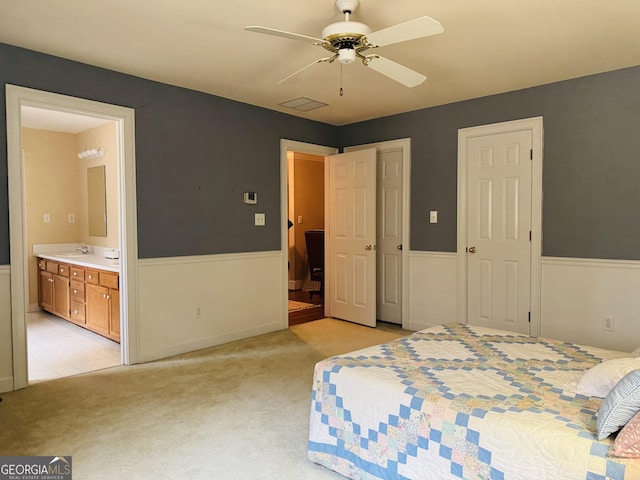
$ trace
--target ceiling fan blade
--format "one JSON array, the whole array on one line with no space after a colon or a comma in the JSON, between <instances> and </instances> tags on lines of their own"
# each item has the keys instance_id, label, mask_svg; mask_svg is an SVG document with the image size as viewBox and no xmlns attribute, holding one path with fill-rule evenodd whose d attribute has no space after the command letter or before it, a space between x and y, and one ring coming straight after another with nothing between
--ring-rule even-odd
<instances>
[{"instance_id":1,"label":"ceiling fan blade","mask_svg":"<svg viewBox=\"0 0 640 480\"><path fill-rule=\"evenodd\" d=\"M373 46L385 46L441 33L445 30L438 21L427 16L423 16L415 19L380 30L366 35L367 41Z\"/></svg>"},{"instance_id":2,"label":"ceiling fan blade","mask_svg":"<svg viewBox=\"0 0 640 480\"><path fill-rule=\"evenodd\" d=\"M281 37L302 41L316 45L321 45L325 42L321 39L320 39L304 35L288 32L261 26L248 26L243 29L247 31L264 34Z\"/></svg>"},{"instance_id":3,"label":"ceiling fan blade","mask_svg":"<svg viewBox=\"0 0 640 480\"><path fill-rule=\"evenodd\" d=\"M367 57L367 61L366 65L376 71L410 88L420 85L426 80L426 76L383 57L375 55Z\"/></svg>"},{"instance_id":4,"label":"ceiling fan blade","mask_svg":"<svg viewBox=\"0 0 640 480\"><path fill-rule=\"evenodd\" d=\"M283 83L291 78L296 75L316 64L326 62L332 63L337 57L337 55L335 55L332 57L321 58L307 65L286 77L278 82L278 85Z\"/></svg>"}]
</instances>

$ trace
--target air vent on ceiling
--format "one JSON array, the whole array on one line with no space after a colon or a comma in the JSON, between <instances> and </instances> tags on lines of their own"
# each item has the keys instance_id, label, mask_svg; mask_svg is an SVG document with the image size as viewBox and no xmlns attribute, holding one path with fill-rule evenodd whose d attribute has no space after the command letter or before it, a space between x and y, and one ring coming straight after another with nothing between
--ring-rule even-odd
<instances>
[{"instance_id":1,"label":"air vent on ceiling","mask_svg":"<svg viewBox=\"0 0 640 480\"><path fill-rule=\"evenodd\" d=\"M279 105L294 109L301 111L308 111L323 107L328 105L328 104L305 97L298 97L300 98L293 99L286 102L280 103Z\"/></svg>"}]
</instances>

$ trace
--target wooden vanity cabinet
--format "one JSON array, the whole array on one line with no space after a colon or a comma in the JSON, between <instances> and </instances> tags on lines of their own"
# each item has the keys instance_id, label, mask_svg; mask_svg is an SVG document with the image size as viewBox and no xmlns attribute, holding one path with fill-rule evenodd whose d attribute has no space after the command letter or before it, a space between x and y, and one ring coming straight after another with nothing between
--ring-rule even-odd
<instances>
[{"instance_id":1,"label":"wooden vanity cabinet","mask_svg":"<svg viewBox=\"0 0 640 480\"><path fill-rule=\"evenodd\" d=\"M120 341L120 331L119 276L115 273L86 269L86 315L87 327L100 333L116 341Z\"/></svg>"},{"instance_id":2,"label":"wooden vanity cabinet","mask_svg":"<svg viewBox=\"0 0 640 480\"><path fill-rule=\"evenodd\" d=\"M53 276L51 272L46 271L46 260L39 260L39 281L38 285L39 297L39 304L42 309L49 311L53 311Z\"/></svg>"},{"instance_id":3,"label":"wooden vanity cabinet","mask_svg":"<svg viewBox=\"0 0 640 480\"><path fill-rule=\"evenodd\" d=\"M69 265L40 258L38 262L39 282L39 304L41 308L113 340L120 342L120 312L119 277L118 273L73 265Z\"/></svg>"},{"instance_id":4,"label":"wooden vanity cabinet","mask_svg":"<svg viewBox=\"0 0 640 480\"><path fill-rule=\"evenodd\" d=\"M75 323L81 326L85 326L86 322L85 317L85 284L84 280L85 272L84 268L73 265L69 267L70 279L70 320Z\"/></svg>"},{"instance_id":5,"label":"wooden vanity cabinet","mask_svg":"<svg viewBox=\"0 0 640 480\"><path fill-rule=\"evenodd\" d=\"M65 319L70 319L70 297L69 270L67 265L52 261L40 259L38 264L39 268L39 304L43 309L48 311Z\"/></svg>"}]
</instances>

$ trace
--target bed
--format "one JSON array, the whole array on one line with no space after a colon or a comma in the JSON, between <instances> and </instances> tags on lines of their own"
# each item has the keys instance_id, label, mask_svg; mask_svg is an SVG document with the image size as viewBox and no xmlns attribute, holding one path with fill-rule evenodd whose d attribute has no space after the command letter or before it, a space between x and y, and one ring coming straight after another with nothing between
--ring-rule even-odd
<instances>
[{"instance_id":1,"label":"bed","mask_svg":"<svg viewBox=\"0 0 640 480\"><path fill-rule=\"evenodd\" d=\"M394 341L321 361L315 367L312 394L308 456L314 462L353 479L544 479L627 480L640 478L640 460L608 456L613 438L596 439L596 414L603 399L576 393L576 385L585 371L605 360L621 358L630 354L461 324L448 324L424 330Z\"/></svg>"}]
</instances>

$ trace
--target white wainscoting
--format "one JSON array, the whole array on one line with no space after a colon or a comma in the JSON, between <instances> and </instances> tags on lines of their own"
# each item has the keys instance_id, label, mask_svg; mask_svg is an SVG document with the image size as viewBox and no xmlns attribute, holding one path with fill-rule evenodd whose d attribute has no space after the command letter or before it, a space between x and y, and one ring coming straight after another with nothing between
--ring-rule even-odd
<instances>
[{"instance_id":1,"label":"white wainscoting","mask_svg":"<svg viewBox=\"0 0 640 480\"><path fill-rule=\"evenodd\" d=\"M286 287L282 280L282 253L277 251L240 254L229 254L142 260L138 262L140 332L139 361L144 362L287 328ZM200 307L200 319L197 311Z\"/></svg>"},{"instance_id":2,"label":"white wainscoting","mask_svg":"<svg viewBox=\"0 0 640 480\"><path fill-rule=\"evenodd\" d=\"M13 390L13 361L12 354L13 350L12 337L11 305L10 276L10 266L0 266L0 392L5 392Z\"/></svg>"},{"instance_id":3,"label":"white wainscoting","mask_svg":"<svg viewBox=\"0 0 640 480\"><path fill-rule=\"evenodd\" d=\"M421 330L433 326L457 321L457 253L410 251L409 284L410 291L409 308L409 317L404 327L411 330Z\"/></svg>"},{"instance_id":4,"label":"white wainscoting","mask_svg":"<svg viewBox=\"0 0 640 480\"><path fill-rule=\"evenodd\" d=\"M631 351L640 345L640 261L625 261L592 259L541 257L541 336L570 342L623 351ZM419 330L447 322L467 321L463 312L458 321L457 306L456 253L411 251L410 256L410 293L409 316L404 328ZM604 317L612 317L614 321L614 331L603 331Z\"/></svg>"},{"instance_id":5,"label":"white wainscoting","mask_svg":"<svg viewBox=\"0 0 640 480\"><path fill-rule=\"evenodd\" d=\"M630 351L640 345L640 261L625 261L571 258L542 257L541 336L600 347L624 351ZM611 316L614 320L614 332L602 330L604 316Z\"/></svg>"}]
</instances>

